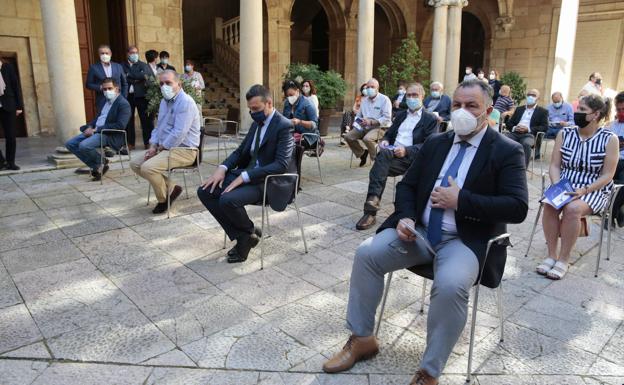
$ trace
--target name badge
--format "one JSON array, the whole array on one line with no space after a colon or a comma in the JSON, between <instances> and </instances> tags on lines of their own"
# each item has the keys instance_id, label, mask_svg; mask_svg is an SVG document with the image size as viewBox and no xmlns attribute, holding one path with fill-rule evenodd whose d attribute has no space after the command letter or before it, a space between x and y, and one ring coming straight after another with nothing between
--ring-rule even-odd
<instances>
[{"instance_id":1,"label":"name badge","mask_svg":"<svg viewBox=\"0 0 624 385\"><path fill-rule=\"evenodd\" d=\"M374 109L376 110L380 110L381 108L379 106L375 106Z\"/></svg>"}]
</instances>

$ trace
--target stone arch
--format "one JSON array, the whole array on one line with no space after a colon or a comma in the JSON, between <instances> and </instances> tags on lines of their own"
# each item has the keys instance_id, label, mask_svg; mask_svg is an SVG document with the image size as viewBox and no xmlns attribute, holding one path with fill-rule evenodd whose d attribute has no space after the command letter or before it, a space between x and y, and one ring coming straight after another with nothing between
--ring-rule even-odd
<instances>
[{"instance_id":1,"label":"stone arch","mask_svg":"<svg viewBox=\"0 0 624 385\"><path fill-rule=\"evenodd\" d=\"M391 36L401 39L407 36L407 24L404 16L404 12L400 9L408 9L408 7L404 5L399 6L398 2L399 3L403 2L400 0L376 0L375 2L383 9L389 21L391 29Z\"/></svg>"}]
</instances>

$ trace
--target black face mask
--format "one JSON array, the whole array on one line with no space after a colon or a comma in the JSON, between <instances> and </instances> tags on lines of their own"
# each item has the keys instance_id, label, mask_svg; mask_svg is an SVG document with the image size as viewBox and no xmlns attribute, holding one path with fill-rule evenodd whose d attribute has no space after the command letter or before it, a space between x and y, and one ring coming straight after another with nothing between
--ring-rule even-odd
<instances>
[{"instance_id":1,"label":"black face mask","mask_svg":"<svg viewBox=\"0 0 624 385\"><path fill-rule=\"evenodd\" d=\"M596 85L601 85L602 81L602 79L596 79L595 82Z\"/></svg>"},{"instance_id":2,"label":"black face mask","mask_svg":"<svg viewBox=\"0 0 624 385\"><path fill-rule=\"evenodd\" d=\"M574 121L576 125L580 128L582 128L586 127L589 123L587 120L587 113L579 112L575 112L574 115Z\"/></svg>"}]
</instances>

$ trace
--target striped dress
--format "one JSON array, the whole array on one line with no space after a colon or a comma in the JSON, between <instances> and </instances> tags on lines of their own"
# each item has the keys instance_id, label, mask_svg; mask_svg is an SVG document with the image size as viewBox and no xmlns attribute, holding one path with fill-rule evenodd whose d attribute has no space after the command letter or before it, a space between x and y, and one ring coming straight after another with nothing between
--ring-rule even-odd
<instances>
[{"instance_id":1,"label":"striped dress","mask_svg":"<svg viewBox=\"0 0 624 385\"><path fill-rule=\"evenodd\" d=\"M597 130L592 137L582 141L576 126L562 128L563 139L561 147L561 178L568 178L575 189L588 185L596 181L600 176L603 168L607 145L613 133L602 127ZM601 189L579 197L592 209L594 214L598 214L607 205L609 194L613 185L612 181Z\"/></svg>"}]
</instances>

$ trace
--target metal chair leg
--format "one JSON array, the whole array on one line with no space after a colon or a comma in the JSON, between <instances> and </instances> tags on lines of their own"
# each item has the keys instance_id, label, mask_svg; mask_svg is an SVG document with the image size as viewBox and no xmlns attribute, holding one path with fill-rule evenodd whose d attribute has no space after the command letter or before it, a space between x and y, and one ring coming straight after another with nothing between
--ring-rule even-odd
<instances>
[{"instance_id":1,"label":"metal chair leg","mask_svg":"<svg viewBox=\"0 0 624 385\"><path fill-rule=\"evenodd\" d=\"M387 276L386 281L384 288L384 293L382 299L381 306L378 319L376 328L375 329L375 336L377 337L379 332L384 312L387 299L393 274L393 272L389 272Z\"/></svg>"},{"instance_id":2,"label":"metal chair leg","mask_svg":"<svg viewBox=\"0 0 624 385\"><path fill-rule=\"evenodd\" d=\"M604 232L605 223L609 223L609 216L608 212L604 211L601 217L600 225L600 229L598 245L598 250L596 263L596 267L594 277L598 276L599 267L600 263L601 255Z\"/></svg>"},{"instance_id":3,"label":"metal chair leg","mask_svg":"<svg viewBox=\"0 0 624 385\"><path fill-rule=\"evenodd\" d=\"M526 252L525 253L525 257L527 257L530 250L535 233L536 228L543 208L543 203L540 203L536 217L531 231L529 241Z\"/></svg>"},{"instance_id":4,"label":"metal chair leg","mask_svg":"<svg viewBox=\"0 0 624 385\"><path fill-rule=\"evenodd\" d=\"M420 313L423 314L424 314L424 309L426 298L427 279L423 277L423 283L421 299Z\"/></svg>"},{"instance_id":5,"label":"metal chair leg","mask_svg":"<svg viewBox=\"0 0 624 385\"><path fill-rule=\"evenodd\" d=\"M170 186L166 185L167 203L167 219L170 219L170 196L169 187ZM169 181L171 180L171 176L170 172L168 172L167 179Z\"/></svg>"},{"instance_id":6,"label":"metal chair leg","mask_svg":"<svg viewBox=\"0 0 624 385\"><path fill-rule=\"evenodd\" d=\"M471 319L470 340L469 347L468 362L466 378L466 384L470 384L472 381L472 362L474 346L476 320L478 303L479 289L479 285L475 285L475 293L473 303L472 315Z\"/></svg>"},{"instance_id":7,"label":"metal chair leg","mask_svg":"<svg viewBox=\"0 0 624 385\"><path fill-rule=\"evenodd\" d=\"M103 136L104 135L100 134L100 157L101 163L99 164L103 165L104 163L105 156L103 146ZM103 185L103 178L100 179L101 185Z\"/></svg>"},{"instance_id":8,"label":"metal chair leg","mask_svg":"<svg viewBox=\"0 0 624 385\"><path fill-rule=\"evenodd\" d=\"M264 231L265 214L266 206L263 204L262 209L261 230L260 242L261 254L260 256L261 266L260 270L263 270L264 247L265 236ZM265 199L264 198L263 203L264 203L267 200ZM266 196L266 192L265 190L265 194Z\"/></svg>"},{"instance_id":9,"label":"metal chair leg","mask_svg":"<svg viewBox=\"0 0 624 385\"><path fill-rule=\"evenodd\" d=\"M317 153L317 163L319 172L320 182L322 185L323 183L323 178L321 169L320 158L318 155L318 150Z\"/></svg>"},{"instance_id":10,"label":"metal chair leg","mask_svg":"<svg viewBox=\"0 0 624 385\"><path fill-rule=\"evenodd\" d=\"M611 242L611 236L613 225L612 219L611 218L611 214L609 214L609 226L607 232L607 255L606 260L610 260ZM611 210L608 211L611 213Z\"/></svg>"},{"instance_id":11,"label":"metal chair leg","mask_svg":"<svg viewBox=\"0 0 624 385\"><path fill-rule=\"evenodd\" d=\"M503 302L503 294L502 283L501 281L497 289L497 302L499 319L500 331L500 342L504 342L504 323Z\"/></svg>"},{"instance_id":12,"label":"metal chair leg","mask_svg":"<svg viewBox=\"0 0 624 385\"><path fill-rule=\"evenodd\" d=\"M148 181L148 188L147 201L146 206L149 206L150 199L151 187L151 183L150 185Z\"/></svg>"},{"instance_id":13,"label":"metal chair leg","mask_svg":"<svg viewBox=\"0 0 624 385\"><path fill-rule=\"evenodd\" d=\"M224 236L223 249L225 249L227 244L227 235L224 230Z\"/></svg>"},{"instance_id":14,"label":"metal chair leg","mask_svg":"<svg viewBox=\"0 0 624 385\"><path fill-rule=\"evenodd\" d=\"M294 206L297 213L298 220L301 233L304 245L304 250L307 255L308 252L307 244L306 240L302 223L301 218L301 216L299 208L295 200L293 203Z\"/></svg>"},{"instance_id":15,"label":"metal chair leg","mask_svg":"<svg viewBox=\"0 0 624 385\"><path fill-rule=\"evenodd\" d=\"M270 223L269 218L269 212L267 208L266 214L267 232L267 238L271 237L272 235ZM264 212L264 209L263 210Z\"/></svg>"},{"instance_id":16,"label":"metal chair leg","mask_svg":"<svg viewBox=\"0 0 624 385\"><path fill-rule=\"evenodd\" d=\"M187 183L186 179L186 175L187 174L183 173L182 172L183 176L184 187L185 191L186 199L189 199Z\"/></svg>"}]
</instances>

